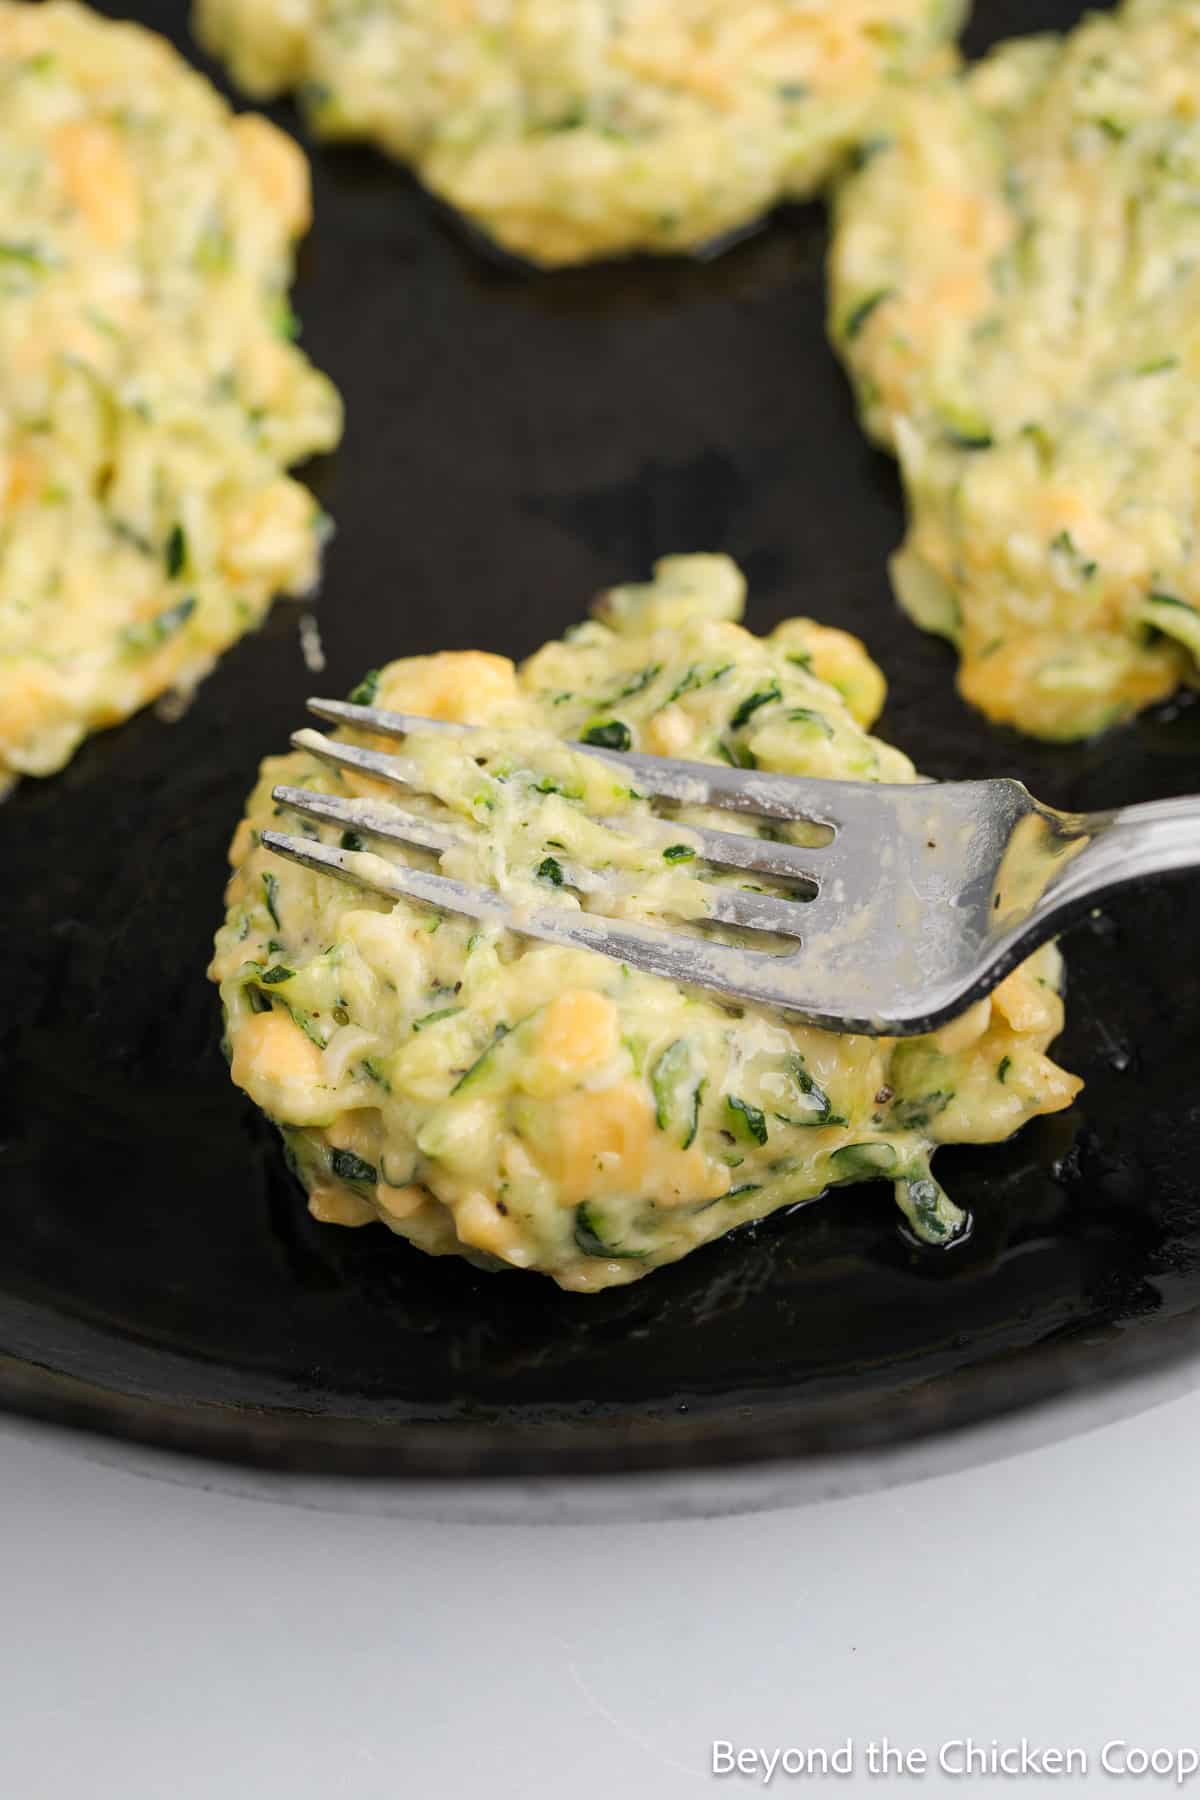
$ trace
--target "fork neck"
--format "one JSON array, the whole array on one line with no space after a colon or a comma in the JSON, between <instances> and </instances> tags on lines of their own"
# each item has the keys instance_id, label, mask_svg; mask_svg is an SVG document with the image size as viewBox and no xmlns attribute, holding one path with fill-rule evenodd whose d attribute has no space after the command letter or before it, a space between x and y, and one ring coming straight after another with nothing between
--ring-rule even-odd
<instances>
[{"instance_id":1,"label":"fork neck","mask_svg":"<svg viewBox=\"0 0 1200 1800\"><path fill-rule=\"evenodd\" d=\"M1082 850L1068 862L1049 885L1044 900L1055 909L1073 907L1096 894L1158 875L1200 867L1200 795L1134 805L1107 813L1086 815L1080 822L1085 841Z\"/></svg>"}]
</instances>

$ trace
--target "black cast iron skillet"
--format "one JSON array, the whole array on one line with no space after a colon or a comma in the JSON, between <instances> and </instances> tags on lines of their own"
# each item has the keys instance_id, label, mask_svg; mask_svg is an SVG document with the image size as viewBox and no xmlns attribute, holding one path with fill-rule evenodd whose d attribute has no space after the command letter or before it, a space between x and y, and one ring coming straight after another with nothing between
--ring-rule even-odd
<instances>
[{"instance_id":1,"label":"black cast iron skillet","mask_svg":"<svg viewBox=\"0 0 1200 1800\"><path fill-rule=\"evenodd\" d=\"M265 628L227 657L178 724L147 715L88 744L59 778L25 784L0 812L0 991L5 997L0 1088L0 1405L143 1440L296 1470L429 1478L728 1467L895 1445L1191 1355L1200 1339L1200 983L1189 926L1200 892L1194 879L1125 898L1069 940L1069 1023L1060 1058L1088 1080L1080 1102L1000 1148L944 1152L938 1174L975 1217L970 1240L944 1253L908 1241L884 1185L849 1190L710 1247L630 1288L593 1298L565 1296L539 1276L490 1277L424 1257L378 1227L350 1233L310 1221L271 1130L228 1082L205 964L221 908L225 848L260 757L283 746L314 683L300 655L296 608L279 604ZM1171 706L1098 743L1054 749L991 730L954 696L950 653L897 614L884 570L902 518L893 468L865 445L823 333L823 214L797 209L711 264L650 263L537 276L484 260L401 172L366 150L315 150L316 219L295 296L306 346L347 397L345 446L310 476L338 524L318 608L329 668L314 685L344 692L366 667L400 654L476 645L521 656L578 617L591 593L674 550L727 549L749 572L756 631L797 610L861 632L892 682L883 731L934 777L1020 774L1043 800L1075 810L1200 790L1200 706ZM1077 7L981 3L971 43L1074 18ZM188 46L182 4L146 0L138 16Z\"/></svg>"}]
</instances>

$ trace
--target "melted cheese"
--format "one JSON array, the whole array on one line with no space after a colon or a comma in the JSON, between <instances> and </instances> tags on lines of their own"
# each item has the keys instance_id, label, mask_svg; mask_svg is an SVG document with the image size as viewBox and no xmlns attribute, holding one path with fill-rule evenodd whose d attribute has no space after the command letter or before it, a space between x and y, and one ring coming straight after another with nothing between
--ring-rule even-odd
<instances>
[{"instance_id":1,"label":"melted cheese","mask_svg":"<svg viewBox=\"0 0 1200 1800\"><path fill-rule=\"evenodd\" d=\"M62 766L87 731L119 721L168 688L189 688L209 670L219 652L262 618L275 592L303 593L316 579L322 520L311 494L283 473L289 464L335 443L341 425L336 394L285 336L291 246L309 220L307 167L295 145L260 117L235 115L165 42L136 26L110 23L65 0L35 6L0 0L0 790L19 773L46 774Z\"/></svg>"},{"instance_id":2,"label":"melted cheese","mask_svg":"<svg viewBox=\"0 0 1200 1800\"><path fill-rule=\"evenodd\" d=\"M948 635L961 651L961 691L990 717L1051 739L1091 735L1197 678L1200 649L1200 577L1195 447L1200 431L1200 218L1194 202L1200 166L1200 7L1192 0L1130 0L1116 13L1091 16L1068 37L1008 43L958 81L901 99L881 121L878 151L841 192L832 258L832 333L853 374L867 428L899 456L910 510L908 537L893 566L897 594L920 624Z\"/></svg>"},{"instance_id":3,"label":"melted cheese","mask_svg":"<svg viewBox=\"0 0 1200 1800\"><path fill-rule=\"evenodd\" d=\"M626 0L278 0L197 0L196 25L203 43L228 58L236 80L257 97L295 86L319 135L370 139L414 165L428 186L508 250L540 264L563 264L638 250L675 251L704 246L742 229L781 199L809 196L864 132L882 87L896 76L939 60L966 7L957 0Z\"/></svg>"},{"instance_id":4,"label":"melted cheese","mask_svg":"<svg viewBox=\"0 0 1200 1800\"><path fill-rule=\"evenodd\" d=\"M351 795L386 791L299 753L266 761L230 851L234 869L210 975L220 983L235 1081L281 1126L317 1217L353 1225L373 1216L430 1252L543 1272L581 1292L632 1280L745 1222L849 1180L885 1175L915 1230L932 1243L950 1240L963 1217L928 1173L937 1143L999 1141L1034 1115L1067 1106L1080 1086L1045 1054L1062 1025L1058 952L1048 946L961 1019L929 1037L901 1042L820 1032L757 1007L735 1007L583 951L540 944L402 901L393 903L274 857L257 842L262 828L281 826L270 792L281 781ZM520 666L471 652L400 660L367 678L363 692L384 706L477 724L476 734L415 734L386 746L411 762L418 806L458 822L463 843L442 857L442 871L497 886L516 903L583 903L556 880L565 861L607 870L611 886L585 903L623 916L702 918L720 876L682 855L689 823L752 830L747 819L682 807L665 834L615 766L566 747L587 732L649 748L670 718L672 747L684 755L830 777L911 781L911 763L865 731L883 699L882 680L855 639L799 618L758 639L740 626L744 583L725 557L667 558L651 583L605 595L594 618ZM284 815L282 826L336 841L336 833ZM394 862L432 859L378 843L371 848Z\"/></svg>"}]
</instances>

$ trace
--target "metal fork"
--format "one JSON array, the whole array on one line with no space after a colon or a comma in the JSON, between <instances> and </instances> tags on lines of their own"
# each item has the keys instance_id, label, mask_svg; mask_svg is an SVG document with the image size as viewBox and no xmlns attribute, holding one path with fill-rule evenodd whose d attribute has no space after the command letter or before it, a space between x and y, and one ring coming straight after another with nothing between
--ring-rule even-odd
<instances>
[{"instance_id":1,"label":"metal fork","mask_svg":"<svg viewBox=\"0 0 1200 1800\"><path fill-rule=\"evenodd\" d=\"M518 912L498 892L302 837L264 830L261 842L282 856L388 897L402 897L503 926L533 939L588 949L674 981L780 1009L824 1029L892 1037L934 1030L990 991L1014 965L1113 890L1161 873L1200 866L1200 796L1086 814L1064 814L1040 803L1015 779L898 785L824 780L676 760L573 743L572 748L620 765L642 793L661 801L752 815L765 823L802 822L823 828L827 842L808 847L661 819L660 840L694 849L697 866L739 870L793 886L796 898L715 885L709 918L792 941L784 948L756 949L685 931L619 920L554 903ZM359 835L440 853L460 839L460 829L386 803L279 786L273 792L280 807ZM304 730L291 741L325 762L404 789L418 779L404 759ZM466 733L471 728L334 700L311 699L309 710L327 721L399 740L416 732ZM605 875L562 862L563 883L585 895L604 885Z\"/></svg>"}]
</instances>

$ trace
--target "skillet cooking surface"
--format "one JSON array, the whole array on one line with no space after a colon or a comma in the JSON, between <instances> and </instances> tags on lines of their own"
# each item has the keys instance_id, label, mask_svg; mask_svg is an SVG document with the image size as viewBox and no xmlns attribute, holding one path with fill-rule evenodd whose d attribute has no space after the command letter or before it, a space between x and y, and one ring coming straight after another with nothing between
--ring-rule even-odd
<instances>
[{"instance_id":1,"label":"skillet cooking surface","mask_svg":"<svg viewBox=\"0 0 1200 1800\"><path fill-rule=\"evenodd\" d=\"M1089 1084L1077 1106L996 1149L942 1152L938 1175L976 1217L970 1241L942 1253L906 1241L886 1185L855 1189L744 1232L634 1286L589 1299L563 1295L539 1277L492 1277L423 1256L375 1226L355 1233L311 1222L271 1129L231 1086L220 1054L218 1001L203 973L221 910L225 848L260 757L283 747L308 691L345 692L366 667L397 655L473 645L521 656L580 616L589 594L674 550L727 549L749 572L753 630L802 611L861 633L892 684L882 731L935 777L1018 773L1048 802L1081 809L1200 790L1200 705L1163 710L1096 744L1056 749L992 731L954 695L950 652L898 615L884 569L903 522L893 467L864 443L823 331L823 214L798 208L708 266L665 262L534 276L484 260L402 172L367 150L315 149L316 220L294 295L306 347L346 395L345 446L310 477L338 524L318 608L329 669L312 678L301 660L297 608L285 603L224 661L177 724L146 715L89 743L60 777L24 784L0 813L0 981L7 1000L0 1075L0 1403L155 1441L307 1470L447 1474L725 1463L898 1441L1181 1355L1200 1336L1200 979L1185 928L1195 880L1126 898L1068 939L1069 1023L1059 1056ZM1077 7L979 1L970 46L1016 31L1072 22ZM150 0L137 15L187 46L182 5Z\"/></svg>"}]
</instances>

